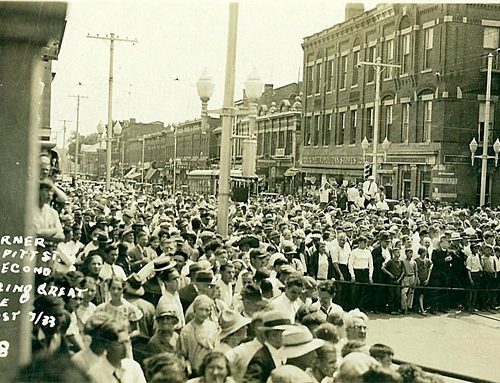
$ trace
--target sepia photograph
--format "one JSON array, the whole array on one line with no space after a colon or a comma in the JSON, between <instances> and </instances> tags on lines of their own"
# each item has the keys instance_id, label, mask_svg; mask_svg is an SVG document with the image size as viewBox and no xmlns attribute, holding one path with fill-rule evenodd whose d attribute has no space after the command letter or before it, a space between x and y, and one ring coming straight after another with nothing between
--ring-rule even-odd
<instances>
[{"instance_id":1,"label":"sepia photograph","mask_svg":"<svg viewBox=\"0 0 500 383\"><path fill-rule=\"evenodd\" d=\"M500 135L500 106L500 1L478 1L216 0L121 0L0 1L0 349L1 383L500 383L498 364L500 337Z\"/></svg>"}]
</instances>

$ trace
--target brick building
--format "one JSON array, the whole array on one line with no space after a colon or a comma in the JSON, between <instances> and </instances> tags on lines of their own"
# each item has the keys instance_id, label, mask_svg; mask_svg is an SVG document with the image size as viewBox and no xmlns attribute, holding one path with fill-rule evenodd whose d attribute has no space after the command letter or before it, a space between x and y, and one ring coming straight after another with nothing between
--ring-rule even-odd
<instances>
[{"instance_id":1,"label":"brick building","mask_svg":"<svg viewBox=\"0 0 500 383\"><path fill-rule=\"evenodd\" d=\"M338 180L361 178L364 160L361 142L365 136L370 143L369 154L373 138L375 87L375 72L372 66L358 64L362 61L373 62L380 56L382 63L397 64L400 68L385 68L381 74L380 89L380 144L387 137L391 144L379 168L379 184L386 185L388 197L396 198L416 196L472 204L478 203L480 160L471 166L469 144L474 136L479 143L482 139L486 77L486 62L483 56L499 47L500 5L490 4L383 4L365 12L360 4L349 4L346 8L346 21L305 38L302 45L304 53L303 141L301 168L308 178L317 181L334 177ZM498 205L500 201L491 191L500 186L500 176L491 162L488 167L488 185L487 194L492 196L492 205ZM492 102L490 147L500 133L494 122L499 118L500 108ZM492 93L495 102L499 93L498 72L494 70ZM499 70L498 59L495 55L495 68Z\"/></svg>"},{"instance_id":2,"label":"brick building","mask_svg":"<svg viewBox=\"0 0 500 383\"><path fill-rule=\"evenodd\" d=\"M258 114L256 120L257 150L257 158L256 171L261 183L261 189L270 191L290 193L301 183L299 179L297 165L298 161L300 138L301 108L300 98L302 83L292 83L276 88L271 84L265 84L263 93L258 101ZM237 168L241 165L243 150L243 140L236 138L233 142L233 161ZM248 117L242 116L236 118L235 128L236 135L248 135ZM234 103L236 107L248 107L246 96ZM220 130L217 130L219 147L220 153ZM290 182L285 182L288 177Z\"/></svg>"},{"instance_id":3,"label":"brick building","mask_svg":"<svg viewBox=\"0 0 500 383\"><path fill-rule=\"evenodd\" d=\"M120 171L120 162L123 162L123 171L126 178L141 180L144 172L144 182L170 183L173 178L173 160L177 158L177 171L178 183L182 184L185 180L187 172L194 169L204 169L210 167L210 160L216 157L217 145L214 140L213 130L220 125L218 118L209 117L207 121L208 128L205 133L201 128L201 119L189 120L175 124L175 130L171 125L165 126L163 122L139 123L132 119L122 122L123 132L119 142L113 146L113 162L115 166L115 175ZM175 141L177 141L177 146L175 154Z\"/></svg>"}]
</instances>

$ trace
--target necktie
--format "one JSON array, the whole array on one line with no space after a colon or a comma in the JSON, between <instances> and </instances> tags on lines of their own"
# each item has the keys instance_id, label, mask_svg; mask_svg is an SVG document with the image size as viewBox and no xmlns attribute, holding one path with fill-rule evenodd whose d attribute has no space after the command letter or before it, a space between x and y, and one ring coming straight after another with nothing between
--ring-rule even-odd
<instances>
[{"instance_id":1,"label":"necktie","mask_svg":"<svg viewBox=\"0 0 500 383\"><path fill-rule=\"evenodd\" d=\"M122 383L122 381L123 371L120 369L116 369L113 373L113 377L115 378L118 383Z\"/></svg>"}]
</instances>

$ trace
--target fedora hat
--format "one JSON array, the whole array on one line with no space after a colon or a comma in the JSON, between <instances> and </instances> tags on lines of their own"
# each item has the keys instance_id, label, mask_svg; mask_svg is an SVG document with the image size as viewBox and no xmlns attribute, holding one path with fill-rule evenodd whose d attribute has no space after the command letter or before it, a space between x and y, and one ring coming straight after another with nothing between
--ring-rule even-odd
<instances>
[{"instance_id":1,"label":"fedora hat","mask_svg":"<svg viewBox=\"0 0 500 383\"><path fill-rule=\"evenodd\" d=\"M161 257L153 261L154 267L154 271L155 273L165 271L174 268L176 263L167 258L161 258Z\"/></svg>"},{"instance_id":2,"label":"fedora hat","mask_svg":"<svg viewBox=\"0 0 500 383\"><path fill-rule=\"evenodd\" d=\"M212 270L202 269L196 273L194 279L196 282L209 283L215 283L215 279L214 274Z\"/></svg>"},{"instance_id":3,"label":"fedora hat","mask_svg":"<svg viewBox=\"0 0 500 383\"><path fill-rule=\"evenodd\" d=\"M262 330L286 330L292 327L292 326L289 314L276 310L271 310L262 315L262 324L259 328Z\"/></svg>"},{"instance_id":4,"label":"fedora hat","mask_svg":"<svg viewBox=\"0 0 500 383\"><path fill-rule=\"evenodd\" d=\"M105 233L99 233L97 236L97 241L101 244L105 245L110 244L114 241L108 237Z\"/></svg>"},{"instance_id":5,"label":"fedora hat","mask_svg":"<svg viewBox=\"0 0 500 383\"><path fill-rule=\"evenodd\" d=\"M235 311L229 309L222 312L219 321L220 326L219 339L222 340L226 337L232 334L251 323L251 319L243 317L242 315Z\"/></svg>"},{"instance_id":6,"label":"fedora hat","mask_svg":"<svg viewBox=\"0 0 500 383\"><path fill-rule=\"evenodd\" d=\"M142 286L143 282L141 277L138 274L134 273L127 278L126 283L125 292L131 295L139 296L143 296L145 294L145 290Z\"/></svg>"},{"instance_id":7,"label":"fedora hat","mask_svg":"<svg viewBox=\"0 0 500 383\"><path fill-rule=\"evenodd\" d=\"M323 340L315 338L307 327L301 325L297 325L284 331L282 336L283 354L287 359L300 357L323 346L324 342Z\"/></svg>"}]
</instances>

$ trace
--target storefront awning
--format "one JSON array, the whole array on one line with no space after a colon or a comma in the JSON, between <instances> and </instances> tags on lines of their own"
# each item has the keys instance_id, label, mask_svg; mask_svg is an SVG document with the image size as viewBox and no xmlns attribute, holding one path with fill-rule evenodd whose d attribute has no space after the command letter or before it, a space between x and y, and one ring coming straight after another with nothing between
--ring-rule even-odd
<instances>
[{"instance_id":1,"label":"storefront awning","mask_svg":"<svg viewBox=\"0 0 500 383\"><path fill-rule=\"evenodd\" d=\"M300 172L300 169L296 168L289 168L284 172L284 176L287 177L293 177Z\"/></svg>"},{"instance_id":2,"label":"storefront awning","mask_svg":"<svg viewBox=\"0 0 500 383\"><path fill-rule=\"evenodd\" d=\"M131 175L135 173L136 173L136 167L132 167L124 177L125 178L130 178L130 174Z\"/></svg>"},{"instance_id":3,"label":"storefront awning","mask_svg":"<svg viewBox=\"0 0 500 383\"><path fill-rule=\"evenodd\" d=\"M145 180L147 181L151 179L155 174L157 171L157 169L155 168L150 167L147 172L145 176Z\"/></svg>"}]
</instances>

